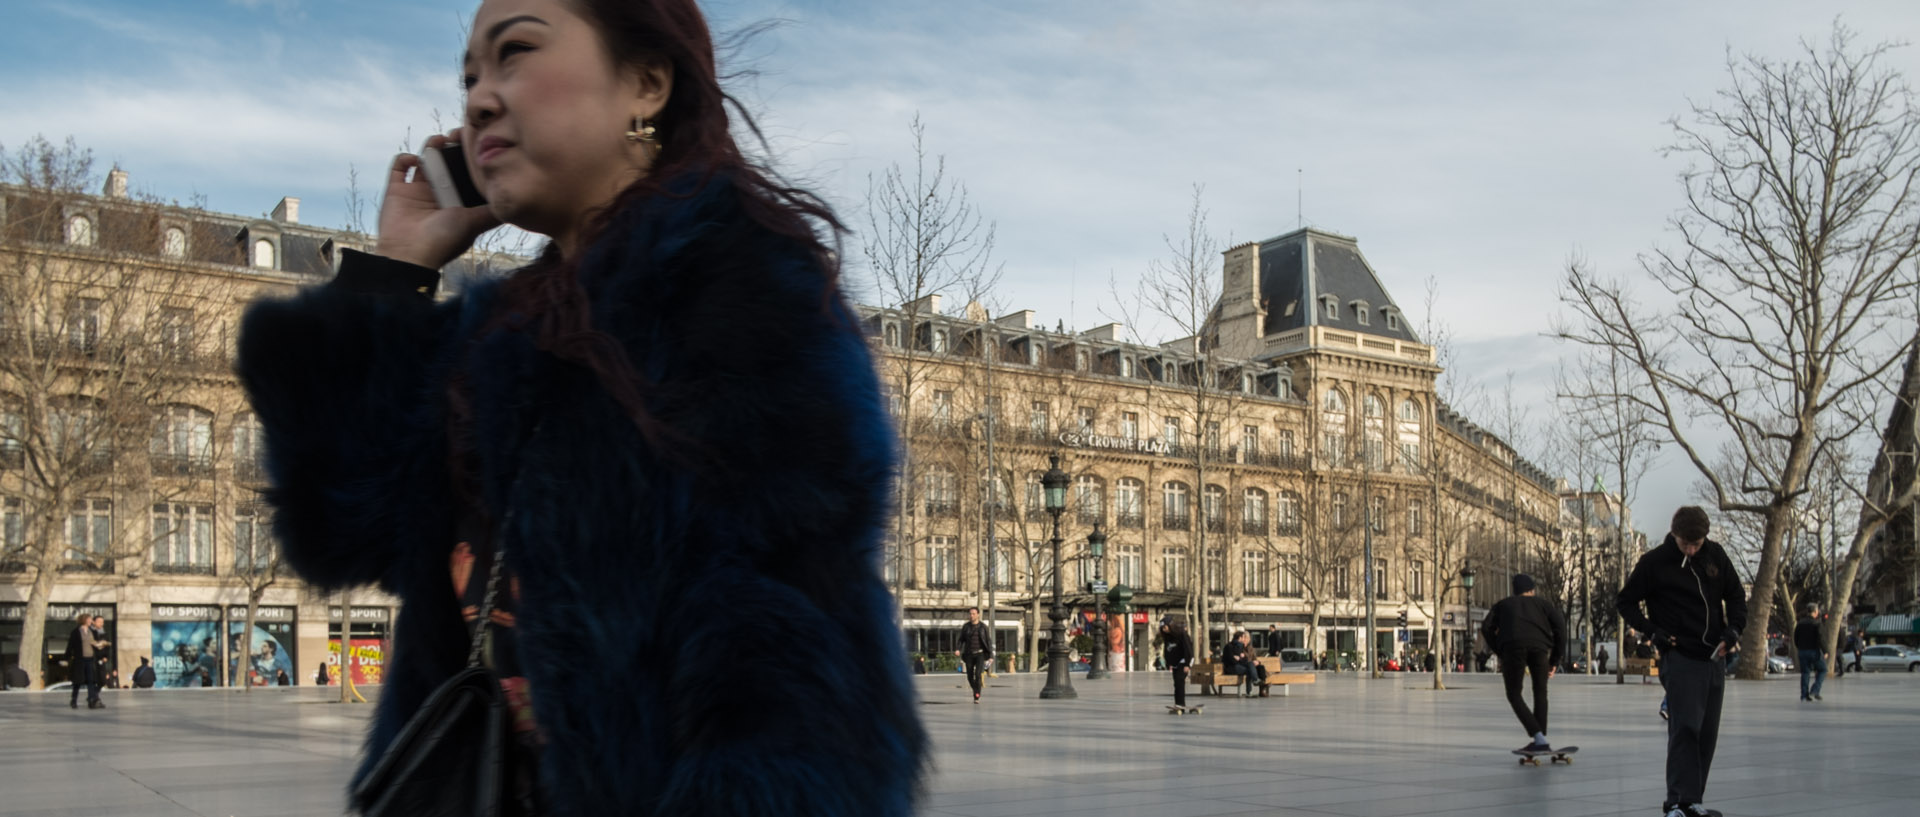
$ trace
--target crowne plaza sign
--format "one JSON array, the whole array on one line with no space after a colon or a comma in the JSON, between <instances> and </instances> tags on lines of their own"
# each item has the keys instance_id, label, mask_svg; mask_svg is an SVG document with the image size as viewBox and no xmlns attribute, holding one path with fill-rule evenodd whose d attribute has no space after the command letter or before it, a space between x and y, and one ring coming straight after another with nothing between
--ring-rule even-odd
<instances>
[{"instance_id":1,"label":"crowne plaza sign","mask_svg":"<svg viewBox=\"0 0 1920 817\"><path fill-rule=\"evenodd\" d=\"M1164 439L1156 438L1132 438L1071 432L1062 432L1058 438L1062 445L1069 447L1109 450L1165 456L1170 452L1170 447Z\"/></svg>"}]
</instances>

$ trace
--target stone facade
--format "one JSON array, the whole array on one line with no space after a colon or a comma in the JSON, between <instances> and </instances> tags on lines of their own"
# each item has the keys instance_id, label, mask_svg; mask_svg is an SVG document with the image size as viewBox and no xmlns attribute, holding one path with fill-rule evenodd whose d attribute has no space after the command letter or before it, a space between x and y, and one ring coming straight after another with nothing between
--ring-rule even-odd
<instances>
[{"instance_id":1,"label":"stone facade","mask_svg":"<svg viewBox=\"0 0 1920 817\"><path fill-rule=\"evenodd\" d=\"M1476 611L1505 593L1505 570L1519 571L1546 554L1560 537L1555 483L1496 438L1453 412L1435 395L1435 351L1414 338L1350 238L1306 230L1224 252L1224 290L1201 337L1155 346L1124 342L1115 324L1085 332L1047 331L1025 311L991 321L976 308L941 316L937 296L899 309L863 309L906 452L895 538L882 563L899 596L911 648L939 653L968 606L993 604L1005 651L1028 653L1050 600L1050 519L1041 506L1039 477L1055 454L1074 481L1061 522L1066 599L1081 623L1095 601L1086 584L1096 577L1132 588L1136 610L1113 644L1133 651L1132 668L1151 667L1150 632L1162 613L1204 614L1213 630L1279 628L1281 646L1355 647L1364 624L1364 555L1370 538L1378 587L1374 629L1383 652L1402 653L1393 634L1404 611L1412 645L1424 647L1433 629L1447 631L1448 654L1462 650ZM1458 589L1460 569L1470 557L1480 580L1470 607ZM1087 557L1086 539L1097 522L1110 537L1099 565ZM1328 256L1346 266L1323 275L1311 261ZM1000 555L989 558L989 531Z\"/></svg>"}]
</instances>

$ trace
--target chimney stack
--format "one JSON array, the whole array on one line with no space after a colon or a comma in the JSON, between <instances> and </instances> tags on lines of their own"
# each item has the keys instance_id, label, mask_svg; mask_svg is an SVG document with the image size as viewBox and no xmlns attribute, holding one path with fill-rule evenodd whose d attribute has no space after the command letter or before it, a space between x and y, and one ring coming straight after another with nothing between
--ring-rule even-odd
<instances>
[{"instance_id":1,"label":"chimney stack","mask_svg":"<svg viewBox=\"0 0 1920 817\"><path fill-rule=\"evenodd\" d=\"M123 199L128 198L128 176L127 172L117 167L109 171L103 190L103 194L110 198Z\"/></svg>"},{"instance_id":2,"label":"chimney stack","mask_svg":"<svg viewBox=\"0 0 1920 817\"><path fill-rule=\"evenodd\" d=\"M295 197L283 197L271 213L271 220L288 224L298 224L299 199Z\"/></svg>"}]
</instances>

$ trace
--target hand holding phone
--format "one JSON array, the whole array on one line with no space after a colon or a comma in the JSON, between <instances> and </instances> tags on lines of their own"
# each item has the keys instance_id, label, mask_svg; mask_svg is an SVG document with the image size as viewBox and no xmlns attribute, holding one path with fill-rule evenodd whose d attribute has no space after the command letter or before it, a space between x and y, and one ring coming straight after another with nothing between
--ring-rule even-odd
<instances>
[{"instance_id":1,"label":"hand holding phone","mask_svg":"<svg viewBox=\"0 0 1920 817\"><path fill-rule=\"evenodd\" d=\"M446 136L430 136L419 155L400 153L390 167L384 197L381 204L374 254L438 270L465 252L479 235L501 224L486 206L461 206L457 184L451 188L453 206L448 206L435 194L435 170L428 170L429 157L438 157L439 178L453 186L453 167L467 168L457 149L462 131L456 130ZM454 144L451 163L447 151L449 144Z\"/></svg>"},{"instance_id":2,"label":"hand holding phone","mask_svg":"<svg viewBox=\"0 0 1920 817\"><path fill-rule=\"evenodd\" d=\"M459 142L447 141L436 146L432 144L424 145L421 151L422 166L439 206L444 209L460 207L478 207L486 204L487 200L477 187L471 175L462 146Z\"/></svg>"}]
</instances>

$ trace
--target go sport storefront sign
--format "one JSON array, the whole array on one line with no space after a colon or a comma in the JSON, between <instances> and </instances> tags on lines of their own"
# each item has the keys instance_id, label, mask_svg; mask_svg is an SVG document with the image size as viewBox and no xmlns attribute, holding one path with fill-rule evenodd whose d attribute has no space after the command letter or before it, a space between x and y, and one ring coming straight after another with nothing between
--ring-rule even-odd
<instances>
[{"instance_id":1,"label":"go sport storefront sign","mask_svg":"<svg viewBox=\"0 0 1920 817\"><path fill-rule=\"evenodd\" d=\"M1170 453L1172 447L1162 438L1134 438L1098 435L1086 433L1062 432L1058 438L1063 445L1074 448L1083 448L1109 450L1165 456Z\"/></svg>"}]
</instances>

